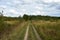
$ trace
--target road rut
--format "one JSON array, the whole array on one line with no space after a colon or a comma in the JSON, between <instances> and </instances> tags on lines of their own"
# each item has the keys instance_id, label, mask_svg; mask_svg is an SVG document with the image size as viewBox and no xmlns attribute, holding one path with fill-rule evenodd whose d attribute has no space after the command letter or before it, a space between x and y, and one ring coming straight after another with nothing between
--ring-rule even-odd
<instances>
[{"instance_id":1,"label":"road rut","mask_svg":"<svg viewBox=\"0 0 60 40\"><path fill-rule=\"evenodd\" d=\"M37 40L41 40L40 36L39 35L33 25L32 27L34 32L36 36Z\"/></svg>"},{"instance_id":2,"label":"road rut","mask_svg":"<svg viewBox=\"0 0 60 40\"><path fill-rule=\"evenodd\" d=\"M24 40L27 40L28 38L28 36L29 26L28 24L25 35Z\"/></svg>"}]
</instances>

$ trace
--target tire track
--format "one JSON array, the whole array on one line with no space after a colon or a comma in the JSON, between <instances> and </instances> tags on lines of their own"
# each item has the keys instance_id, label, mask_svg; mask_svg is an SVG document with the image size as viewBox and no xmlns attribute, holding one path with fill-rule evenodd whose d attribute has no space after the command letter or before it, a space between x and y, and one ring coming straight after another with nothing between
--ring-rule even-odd
<instances>
[{"instance_id":1,"label":"tire track","mask_svg":"<svg viewBox=\"0 0 60 40\"><path fill-rule=\"evenodd\" d=\"M28 36L29 26L28 24L25 35L24 40L27 40L28 38Z\"/></svg>"},{"instance_id":2,"label":"tire track","mask_svg":"<svg viewBox=\"0 0 60 40\"><path fill-rule=\"evenodd\" d=\"M34 32L36 36L37 40L42 40L34 27L33 25L32 27Z\"/></svg>"}]
</instances>

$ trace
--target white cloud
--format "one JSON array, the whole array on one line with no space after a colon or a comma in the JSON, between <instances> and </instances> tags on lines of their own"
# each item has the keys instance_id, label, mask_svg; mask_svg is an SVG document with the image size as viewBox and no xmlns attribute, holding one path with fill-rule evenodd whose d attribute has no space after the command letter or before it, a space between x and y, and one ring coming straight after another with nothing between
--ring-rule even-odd
<instances>
[{"instance_id":1,"label":"white cloud","mask_svg":"<svg viewBox=\"0 0 60 40\"><path fill-rule=\"evenodd\" d=\"M22 0L25 2L23 3L28 3L33 4L38 1L41 1L39 0Z\"/></svg>"},{"instance_id":2,"label":"white cloud","mask_svg":"<svg viewBox=\"0 0 60 40\"><path fill-rule=\"evenodd\" d=\"M36 6L35 8L39 10L42 10L44 8L41 6Z\"/></svg>"},{"instance_id":3,"label":"white cloud","mask_svg":"<svg viewBox=\"0 0 60 40\"><path fill-rule=\"evenodd\" d=\"M31 0L22 0L25 2L31 3L33 1Z\"/></svg>"},{"instance_id":4,"label":"white cloud","mask_svg":"<svg viewBox=\"0 0 60 40\"><path fill-rule=\"evenodd\" d=\"M42 0L46 3L56 2L60 2L60 0Z\"/></svg>"},{"instance_id":5,"label":"white cloud","mask_svg":"<svg viewBox=\"0 0 60 40\"><path fill-rule=\"evenodd\" d=\"M11 2L7 2L8 6L9 5L13 4Z\"/></svg>"},{"instance_id":6,"label":"white cloud","mask_svg":"<svg viewBox=\"0 0 60 40\"><path fill-rule=\"evenodd\" d=\"M52 2L52 0L42 0L47 3Z\"/></svg>"},{"instance_id":7,"label":"white cloud","mask_svg":"<svg viewBox=\"0 0 60 40\"><path fill-rule=\"evenodd\" d=\"M9 9L9 12L14 14L18 14L18 12L14 9Z\"/></svg>"},{"instance_id":8,"label":"white cloud","mask_svg":"<svg viewBox=\"0 0 60 40\"><path fill-rule=\"evenodd\" d=\"M3 9L3 11L8 7L5 5L0 5L0 13Z\"/></svg>"},{"instance_id":9,"label":"white cloud","mask_svg":"<svg viewBox=\"0 0 60 40\"><path fill-rule=\"evenodd\" d=\"M13 3L15 4L19 4L21 2L18 0L14 0Z\"/></svg>"},{"instance_id":10,"label":"white cloud","mask_svg":"<svg viewBox=\"0 0 60 40\"><path fill-rule=\"evenodd\" d=\"M26 9L22 9L23 12L26 12Z\"/></svg>"},{"instance_id":11,"label":"white cloud","mask_svg":"<svg viewBox=\"0 0 60 40\"><path fill-rule=\"evenodd\" d=\"M60 2L60 0L5 0L5 3L4 0L0 3L0 7L5 8L5 11L4 11L6 14L7 16L8 14L12 16L15 15L16 16L25 14L32 15L44 15L50 14L50 11L52 13L57 12L60 10L57 11L56 7L54 6L58 4L55 4L56 1L57 3ZM42 3L42 1L43 1L43 2ZM44 5L44 3L45 3L45 4ZM60 5L60 4L59 3L59 5ZM59 7L60 6L58 6L58 7ZM47 14L45 14L45 13L46 13Z\"/></svg>"},{"instance_id":12,"label":"white cloud","mask_svg":"<svg viewBox=\"0 0 60 40\"><path fill-rule=\"evenodd\" d=\"M35 15L47 15L47 13L42 11L37 11L36 10Z\"/></svg>"},{"instance_id":13,"label":"white cloud","mask_svg":"<svg viewBox=\"0 0 60 40\"><path fill-rule=\"evenodd\" d=\"M0 8L7 8L7 6L5 5L0 5Z\"/></svg>"},{"instance_id":14,"label":"white cloud","mask_svg":"<svg viewBox=\"0 0 60 40\"><path fill-rule=\"evenodd\" d=\"M60 0L54 0L54 2L60 2Z\"/></svg>"}]
</instances>

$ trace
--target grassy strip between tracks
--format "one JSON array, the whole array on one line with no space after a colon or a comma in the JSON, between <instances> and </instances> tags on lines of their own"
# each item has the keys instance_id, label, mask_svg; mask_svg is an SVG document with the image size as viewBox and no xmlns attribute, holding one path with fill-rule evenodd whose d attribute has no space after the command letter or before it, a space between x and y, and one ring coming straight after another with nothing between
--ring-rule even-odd
<instances>
[{"instance_id":1,"label":"grassy strip between tracks","mask_svg":"<svg viewBox=\"0 0 60 40\"><path fill-rule=\"evenodd\" d=\"M33 30L32 25L30 25L29 32L28 40L37 40L37 39Z\"/></svg>"}]
</instances>

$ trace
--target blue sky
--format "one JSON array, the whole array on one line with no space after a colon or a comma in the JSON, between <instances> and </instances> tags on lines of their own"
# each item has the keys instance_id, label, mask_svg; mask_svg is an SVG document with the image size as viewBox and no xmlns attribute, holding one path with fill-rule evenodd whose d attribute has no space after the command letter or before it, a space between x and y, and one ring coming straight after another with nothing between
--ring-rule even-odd
<instances>
[{"instance_id":1,"label":"blue sky","mask_svg":"<svg viewBox=\"0 0 60 40\"><path fill-rule=\"evenodd\" d=\"M0 13L3 9L4 11L3 15L4 14L6 16L10 16L14 17L15 16L20 16L18 15L23 16L24 14L33 15L45 15L56 16L60 16L60 0L0 0Z\"/></svg>"}]
</instances>

